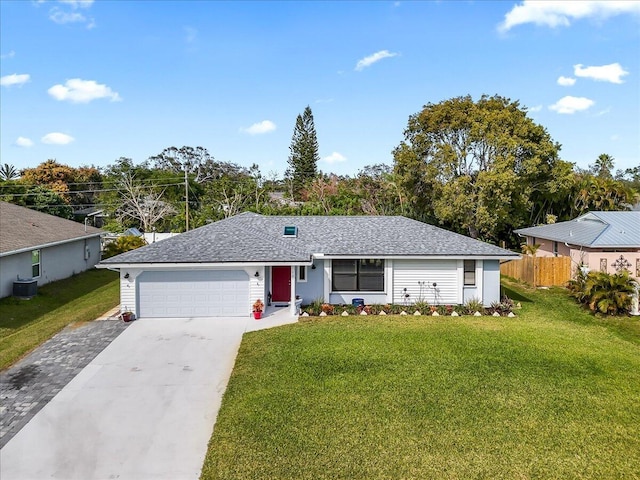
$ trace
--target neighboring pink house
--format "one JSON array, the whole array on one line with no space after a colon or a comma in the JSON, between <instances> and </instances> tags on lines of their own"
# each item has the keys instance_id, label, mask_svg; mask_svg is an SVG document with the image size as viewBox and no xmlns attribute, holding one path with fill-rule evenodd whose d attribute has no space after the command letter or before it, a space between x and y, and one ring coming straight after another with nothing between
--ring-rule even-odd
<instances>
[{"instance_id":1,"label":"neighboring pink house","mask_svg":"<svg viewBox=\"0 0 640 480\"><path fill-rule=\"evenodd\" d=\"M514 230L519 235L526 238L526 243L530 245L539 244L536 256L571 256L573 270L582 265L594 270L612 273L628 270L635 278L640 279L640 211L621 211L603 212L597 211L587 213L573 220L569 221Z\"/></svg>"}]
</instances>

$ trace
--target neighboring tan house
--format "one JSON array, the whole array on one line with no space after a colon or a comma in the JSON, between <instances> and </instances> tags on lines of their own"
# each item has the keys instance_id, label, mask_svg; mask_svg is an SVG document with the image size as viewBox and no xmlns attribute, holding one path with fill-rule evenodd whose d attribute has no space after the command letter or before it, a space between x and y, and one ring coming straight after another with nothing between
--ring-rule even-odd
<instances>
[{"instance_id":1,"label":"neighboring tan house","mask_svg":"<svg viewBox=\"0 0 640 480\"><path fill-rule=\"evenodd\" d=\"M296 300L306 305L317 299L334 304L351 304L354 298L363 299L367 304L408 303L425 300L432 304L461 304L475 297L487 305L500 299L500 259L520 258L517 254L483 242L400 216L264 216L252 213L244 213L102 261L97 267L119 270L121 282L121 308L130 310L139 317L248 316L256 299L289 306L293 314L296 310Z\"/></svg>"},{"instance_id":2,"label":"neighboring tan house","mask_svg":"<svg viewBox=\"0 0 640 480\"><path fill-rule=\"evenodd\" d=\"M40 285L66 278L91 268L100 261L100 240L101 230L93 227L9 203L0 202L0 298L12 295L14 281L34 279Z\"/></svg>"},{"instance_id":3,"label":"neighboring tan house","mask_svg":"<svg viewBox=\"0 0 640 480\"><path fill-rule=\"evenodd\" d=\"M541 245L535 254L539 256L570 256L573 270L580 266L585 266L592 270L614 273L627 270L635 277L640 279L640 211L613 211L607 212L593 211L569 221L514 230L518 235L525 237L528 245Z\"/></svg>"}]
</instances>

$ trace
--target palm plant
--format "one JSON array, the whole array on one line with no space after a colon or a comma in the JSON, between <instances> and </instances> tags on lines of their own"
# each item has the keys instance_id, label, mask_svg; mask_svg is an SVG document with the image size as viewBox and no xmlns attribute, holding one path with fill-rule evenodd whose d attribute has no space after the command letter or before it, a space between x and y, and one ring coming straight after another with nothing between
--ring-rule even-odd
<instances>
[{"instance_id":1,"label":"palm plant","mask_svg":"<svg viewBox=\"0 0 640 480\"><path fill-rule=\"evenodd\" d=\"M523 254L531 256L536 256L536 252L537 252L541 245L539 244L521 244L521 249Z\"/></svg>"},{"instance_id":2,"label":"palm plant","mask_svg":"<svg viewBox=\"0 0 640 480\"><path fill-rule=\"evenodd\" d=\"M603 272L591 272L587 275L584 283L583 302L588 304L589 308L593 311L611 315L616 315L628 311L631 304L631 299L634 289L628 272L624 271L613 275Z\"/></svg>"},{"instance_id":3,"label":"palm plant","mask_svg":"<svg viewBox=\"0 0 640 480\"><path fill-rule=\"evenodd\" d=\"M15 166L6 163L0 166L0 180L11 180L15 179L19 177L19 173L15 167Z\"/></svg>"}]
</instances>

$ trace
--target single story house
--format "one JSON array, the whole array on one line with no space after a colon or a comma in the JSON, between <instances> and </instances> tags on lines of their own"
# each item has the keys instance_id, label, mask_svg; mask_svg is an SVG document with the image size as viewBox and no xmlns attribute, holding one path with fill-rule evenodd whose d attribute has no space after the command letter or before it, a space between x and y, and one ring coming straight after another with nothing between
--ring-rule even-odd
<instances>
[{"instance_id":1,"label":"single story house","mask_svg":"<svg viewBox=\"0 0 640 480\"><path fill-rule=\"evenodd\" d=\"M593 211L569 221L514 230L519 235L526 238L526 244L540 246L536 253L537 256L569 256L574 270L579 266L585 266L589 269L612 273L628 270L633 277L640 279L640 211Z\"/></svg>"},{"instance_id":2,"label":"single story house","mask_svg":"<svg viewBox=\"0 0 640 480\"><path fill-rule=\"evenodd\" d=\"M54 281L66 278L91 268L100 261L100 237L102 233L100 229L6 202L0 202L0 298L12 295L14 282L20 280L24 281L35 280L39 286Z\"/></svg>"},{"instance_id":3,"label":"single story house","mask_svg":"<svg viewBox=\"0 0 640 480\"><path fill-rule=\"evenodd\" d=\"M121 284L121 308L130 310L140 317L248 316L255 299L289 305L292 313L296 312L296 298L307 304L317 299L334 304L350 304L354 298L362 298L367 304L408 303L425 300L432 304L461 304L475 297L487 305L500 299L500 259L518 258L519 254L414 220L399 216L267 216L252 213L243 213L150 245L103 260L97 267L120 270Z\"/></svg>"}]
</instances>

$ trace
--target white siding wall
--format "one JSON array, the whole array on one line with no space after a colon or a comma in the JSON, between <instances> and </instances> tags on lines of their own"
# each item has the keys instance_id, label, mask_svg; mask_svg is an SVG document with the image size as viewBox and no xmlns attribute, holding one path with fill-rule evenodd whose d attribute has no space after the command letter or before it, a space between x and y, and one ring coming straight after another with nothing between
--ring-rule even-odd
<instances>
[{"instance_id":1,"label":"white siding wall","mask_svg":"<svg viewBox=\"0 0 640 480\"><path fill-rule=\"evenodd\" d=\"M408 303L413 303L421 299L427 301L431 304L457 304L462 302L462 287L459 277L458 260L395 260L393 264L393 303L400 304L405 302L404 294L409 293ZM437 287L432 287L435 282Z\"/></svg>"},{"instance_id":2,"label":"white siding wall","mask_svg":"<svg viewBox=\"0 0 640 480\"><path fill-rule=\"evenodd\" d=\"M265 267L250 267L243 270L249 275L250 293L250 303L247 310L247 315L251 315L253 303L258 299L262 300L266 309L267 301L267 293L265 289L266 282L265 281ZM259 277L255 277L256 270L259 274Z\"/></svg>"},{"instance_id":3,"label":"white siding wall","mask_svg":"<svg viewBox=\"0 0 640 480\"><path fill-rule=\"evenodd\" d=\"M137 316L139 316L137 288L137 276L141 274L143 270L135 269L122 269L120 272L120 308L121 312L127 311L131 311ZM129 274L129 278L124 278L127 273Z\"/></svg>"}]
</instances>

